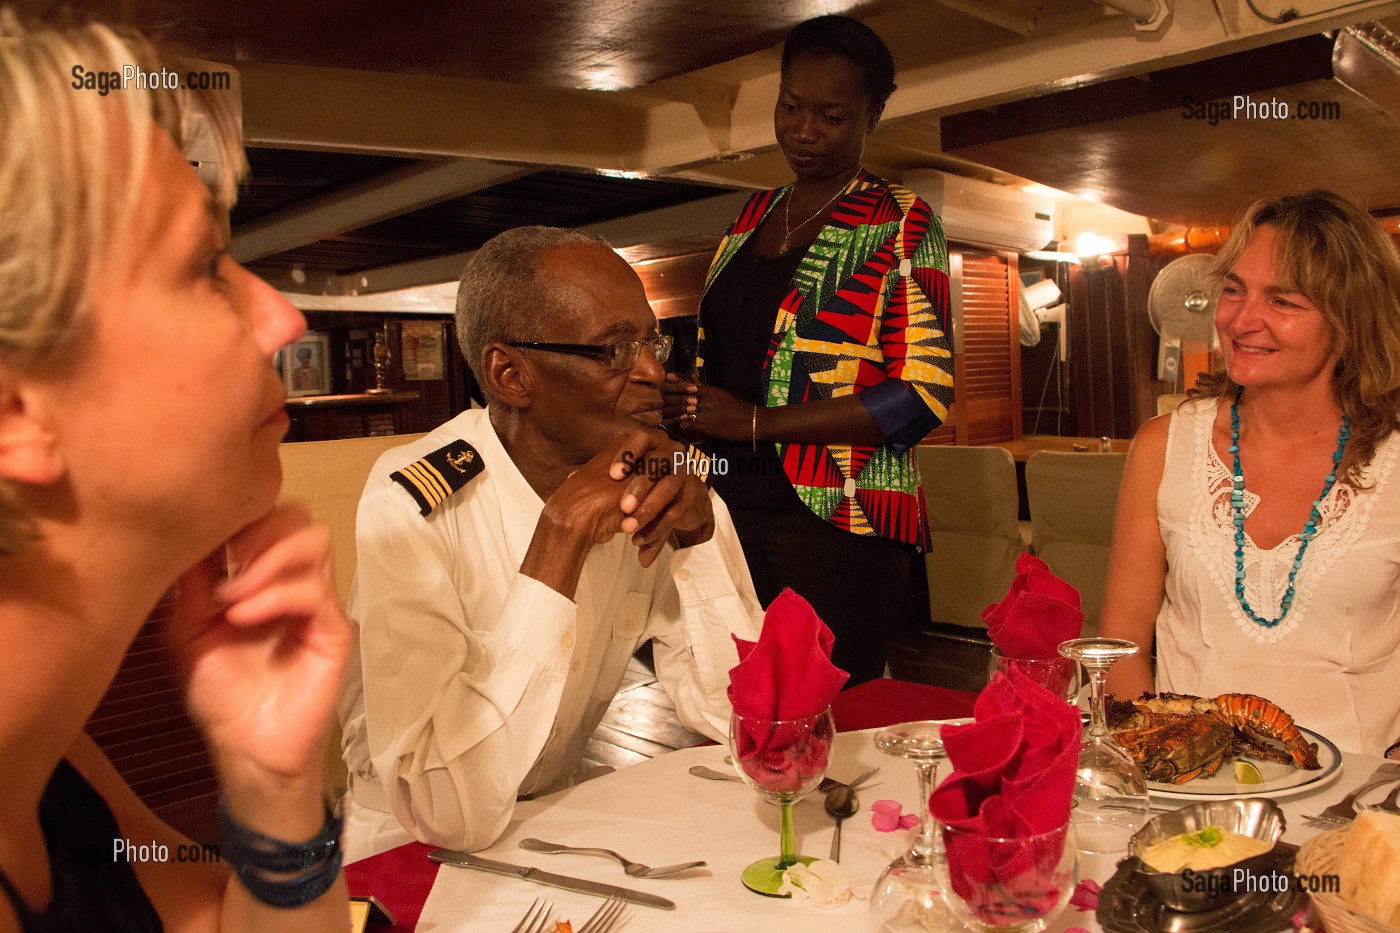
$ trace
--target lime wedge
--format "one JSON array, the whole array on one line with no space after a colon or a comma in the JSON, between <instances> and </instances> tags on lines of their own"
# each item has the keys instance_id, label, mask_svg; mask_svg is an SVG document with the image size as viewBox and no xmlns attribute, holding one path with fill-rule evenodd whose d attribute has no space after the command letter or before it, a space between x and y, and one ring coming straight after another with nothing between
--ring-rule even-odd
<instances>
[{"instance_id":1,"label":"lime wedge","mask_svg":"<svg viewBox=\"0 0 1400 933\"><path fill-rule=\"evenodd\" d=\"M1263 778L1258 768L1251 762L1239 760L1234 763L1234 772L1237 784L1263 784Z\"/></svg>"}]
</instances>

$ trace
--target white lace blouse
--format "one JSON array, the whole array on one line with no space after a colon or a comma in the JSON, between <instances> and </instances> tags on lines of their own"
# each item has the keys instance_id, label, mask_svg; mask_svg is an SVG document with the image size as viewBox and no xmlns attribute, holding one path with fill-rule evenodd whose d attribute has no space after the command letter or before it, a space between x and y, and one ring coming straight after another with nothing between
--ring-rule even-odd
<instances>
[{"instance_id":1,"label":"white lace blouse","mask_svg":"<svg viewBox=\"0 0 1400 933\"><path fill-rule=\"evenodd\" d=\"M1231 475L1210 441L1218 401L1185 404L1172 416L1157 510L1168 566L1163 603L1156 622L1158 690L1207 696L1237 691L1264 696L1286 709L1301 724L1333 740L1341 749L1379 756L1400 734L1400 498L1392 477L1400 441L1395 434L1384 440L1366 471L1369 488L1357 490L1338 481L1322 505L1318 534L1309 547L1295 581L1295 602L1286 619L1273 629L1260 626L1243 613L1235 592L1234 530L1230 505ZM1296 533L1268 551L1245 539L1246 596L1264 618L1276 618L1300 541ZM1245 489L1246 507L1252 511L1259 498Z\"/></svg>"}]
</instances>

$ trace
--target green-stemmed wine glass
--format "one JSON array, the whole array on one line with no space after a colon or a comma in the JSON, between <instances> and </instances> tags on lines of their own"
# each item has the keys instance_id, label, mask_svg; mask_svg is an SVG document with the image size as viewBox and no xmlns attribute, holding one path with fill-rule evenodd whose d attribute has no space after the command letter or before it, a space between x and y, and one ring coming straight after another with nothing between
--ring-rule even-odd
<instances>
[{"instance_id":1,"label":"green-stemmed wine glass","mask_svg":"<svg viewBox=\"0 0 1400 933\"><path fill-rule=\"evenodd\" d=\"M757 893L778 898L785 870L798 863L809 864L816 858L796 855L792 805L816 788L826 774L835 731L831 714L829 708L816 715L792 720L769 720L733 714L730 729L730 749L735 768L743 780L780 808L780 855L755 861L744 870L741 877L745 886Z\"/></svg>"}]
</instances>

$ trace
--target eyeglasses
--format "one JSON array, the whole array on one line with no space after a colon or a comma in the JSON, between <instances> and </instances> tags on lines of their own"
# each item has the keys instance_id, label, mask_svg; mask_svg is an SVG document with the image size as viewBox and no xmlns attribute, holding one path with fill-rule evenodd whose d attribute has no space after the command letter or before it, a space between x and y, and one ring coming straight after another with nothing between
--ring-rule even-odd
<instances>
[{"instance_id":1,"label":"eyeglasses","mask_svg":"<svg viewBox=\"0 0 1400 933\"><path fill-rule=\"evenodd\" d=\"M669 336L655 336L642 340L621 341L611 344L584 344L514 341L505 341L507 346L589 357L608 363L613 370L626 371L634 367L644 346L648 348L658 364L666 363L673 345L673 338Z\"/></svg>"}]
</instances>

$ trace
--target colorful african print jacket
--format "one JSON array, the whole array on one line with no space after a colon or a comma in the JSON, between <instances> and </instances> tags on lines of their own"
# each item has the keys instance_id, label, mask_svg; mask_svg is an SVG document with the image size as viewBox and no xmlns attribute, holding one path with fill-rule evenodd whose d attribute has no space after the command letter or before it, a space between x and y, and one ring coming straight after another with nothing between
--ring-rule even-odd
<instances>
[{"instance_id":1,"label":"colorful african print jacket","mask_svg":"<svg viewBox=\"0 0 1400 933\"><path fill-rule=\"evenodd\" d=\"M847 531L926 546L928 535L914 445L946 418L953 396L953 358L946 334L950 297L947 248L939 218L911 191L864 172L847 189L796 271L789 291L778 310L767 353L767 407L858 394L888 440L879 446L776 444L787 477L804 503L818 516ZM721 243L707 276L706 290L789 188L759 192L750 199ZM698 364L703 368L704 336L702 329Z\"/></svg>"}]
</instances>

